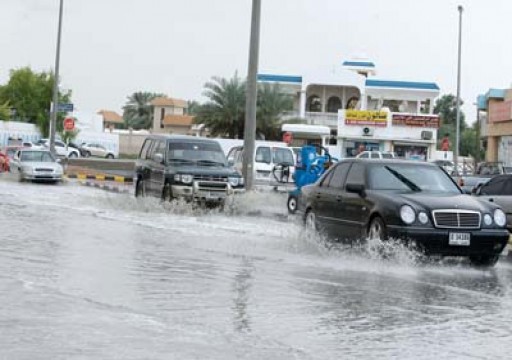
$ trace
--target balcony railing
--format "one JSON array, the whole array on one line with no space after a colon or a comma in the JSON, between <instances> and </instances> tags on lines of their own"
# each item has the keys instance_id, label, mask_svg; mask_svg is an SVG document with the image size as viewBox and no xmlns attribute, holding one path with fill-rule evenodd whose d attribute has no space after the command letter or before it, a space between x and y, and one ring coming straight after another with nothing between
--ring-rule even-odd
<instances>
[{"instance_id":1,"label":"balcony railing","mask_svg":"<svg viewBox=\"0 0 512 360\"><path fill-rule=\"evenodd\" d=\"M338 113L308 112L305 113L304 123L310 125L319 125L328 126L333 128L337 128L338 122ZM301 114L297 111L288 111L281 115L282 122L285 122L291 119L299 119Z\"/></svg>"}]
</instances>

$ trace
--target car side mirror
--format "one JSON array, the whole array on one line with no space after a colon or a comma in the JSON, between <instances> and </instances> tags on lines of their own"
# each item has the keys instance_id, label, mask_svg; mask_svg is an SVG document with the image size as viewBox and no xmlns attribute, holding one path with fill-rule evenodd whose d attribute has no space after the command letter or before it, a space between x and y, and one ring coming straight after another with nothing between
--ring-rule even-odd
<instances>
[{"instance_id":1,"label":"car side mirror","mask_svg":"<svg viewBox=\"0 0 512 360\"><path fill-rule=\"evenodd\" d=\"M163 154L159 153L155 153L153 156L153 160L158 163L161 164L165 161L164 160Z\"/></svg>"},{"instance_id":2,"label":"car side mirror","mask_svg":"<svg viewBox=\"0 0 512 360\"><path fill-rule=\"evenodd\" d=\"M365 187L363 184L349 183L346 186L346 190L347 192L359 194L360 196L364 196L365 191Z\"/></svg>"}]
</instances>

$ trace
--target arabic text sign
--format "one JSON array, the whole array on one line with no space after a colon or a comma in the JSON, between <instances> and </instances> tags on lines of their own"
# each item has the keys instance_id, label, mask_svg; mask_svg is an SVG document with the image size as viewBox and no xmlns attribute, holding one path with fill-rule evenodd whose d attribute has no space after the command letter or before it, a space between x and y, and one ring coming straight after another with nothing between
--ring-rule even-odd
<instances>
[{"instance_id":1,"label":"arabic text sign","mask_svg":"<svg viewBox=\"0 0 512 360\"><path fill-rule=\"evenodd\" d=\"M349 125L370 126L374 126L387 127L387 112L377 111L353 110L347 110L345 114L345 124Z\"/></svg>"},{"instance_id":2,"label":"arabic text sign","mask_svg":"<svg viewBox=\"0 0 512 360\"><path fill-rule=\"evenodd\" d=\"M392 114L392 124L398 126L424 127L431 128L439 128L439 116L435 115L425 115L403 114Z\"/></svg>"}]
</instances>

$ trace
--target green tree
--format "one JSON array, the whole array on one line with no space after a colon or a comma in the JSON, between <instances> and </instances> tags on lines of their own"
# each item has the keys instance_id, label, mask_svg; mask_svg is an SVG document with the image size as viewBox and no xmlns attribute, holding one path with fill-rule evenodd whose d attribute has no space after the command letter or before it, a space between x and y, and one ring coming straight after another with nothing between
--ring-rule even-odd
<instances>
[{"instance_id":1,"label":"green tree","mask_svg":"<svg viewBox=\"0 0 512 360\"><path fill-rule=\"evenodd\" d=\"M8 102L12 108L16 109L16 120L36 124L44 136L47 136L49 132L50 112L50 106L53 94L53 86L55 79L52 72L35 72L27 66L16 70L11 70L9 80L4 86L0 86L0 103ZM70 102L71 96L71 90L64 93L59 92L59 102ZM57 130L62 130L62 120L65 114L59 114L57 124Z\"/></svg>"},{"instance_id":2,"label":"green tree","mask_svg":"<svg viewBox=\"0 0 512 360\"><path fill-rule=\"evenodd\" d=\"M6 103L0 103L0 120L9 120L11 117L10 107L8 102L4 102Z\"/></svg>"},{"instance_id":3,"label":"green tree","mask_svg":"<svg viewBox=\"0 0 512 360\"><path fill-rule=\"evenodd\" d=\"M128 97L126 105L123 108L123 117L126 127L136 129L148 129L152 127L153 106L151 105L151 101L158 97L162 97L165 95L149 92L136 92Z\"/></svg>"},{"instance_id":4,"label":"green tree","mask_svg":"<svg viewBox=\"0 0 512 360\"><path fill-rule=\"evenodd\" d=\"M204 95L209 99L206 103L200 106L196 113L195 122L205 125L214 136L227 136L230 138L243 138L245 121L245 105L246 99L245 95L246 83L235 73L234 77L230 79L215 77L210 81L205 84L205 88ZM275 139L279 138L280 130L280 119L283 112L291 110L293 106L293 102L290 96L283 93L279 84L261 84L258 89L257 112L257 131L259 135L268 139Z\"/></svg>"},{"instance_id":5,"label":"green tree","mask_svg":"<svg viewBox=\"0 0 512 360\"><path fill-rule=\"evenodd\" d=\"M234 77L229 80L218 77L214 77L204 85L204 95L209 100L199 108L195 120L196 123L204 124L210 131L213 136L223 136L227 135L230 138L243 138L243 133L245 114L245 82L239 78L235 72Z\"/></svg>"},{"instance_id":6,"label":"green tree","mask_svg":"<svg viewBox=\"0 0 512 360\"><path fill-rule=\"evenodd\" d=\"M457 101L456 97L452 94L444 95L436 101L434 108L434 113L439 115L440 119L440 127L438 131L438 140L442 139L445 135L445 134L449 134L450 143L452 144L452 149L453 151L456 141L456 107ZM462 133L467 127L465 120L465 115L461 109L460 116L460 124L461 144L462 142ZM463 103L461 99L461 107Z\"/></svg>"},{"instance_id":7,"label":"green tree","mask_svg":"<svg viewBox=\"0 0 512 360\"><path fill-rule=\"evenodd\" d=\"M187 112L188 114L193 116L197 115L198 112L201 105L197 101L193 100L189 101L187 101Z\"/></svg>"},{"instance_id":8,"label":"green tree","mask_svg":"<svg viewBox=\"0 0 512 360\"><path fill-rule=\"evenodd\" d=\"M279 139L280 135L281 115L282 117L283 112L292 110L293 106L293 101L291 97L283 93L281 88L278 83L273 84L265 83L259 86L257 102L257 132L265 137L265 139L275 140Z\"/></svg>"}]
</instances>

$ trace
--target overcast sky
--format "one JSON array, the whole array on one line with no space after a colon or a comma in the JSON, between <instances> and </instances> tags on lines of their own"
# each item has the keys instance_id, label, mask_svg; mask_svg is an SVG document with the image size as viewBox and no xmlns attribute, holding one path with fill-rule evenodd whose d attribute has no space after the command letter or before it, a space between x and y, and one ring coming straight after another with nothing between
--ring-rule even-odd
<instances>
[{"instance_id":1,"label":"overcast sky","mask_svg":"<svg viewBox=\"0 0 512 360\"><path fill-rule=\"evenodd\" d=\"M340 0L263 0L259 72L299 75L314 68L322 72L358 54L364 54L377 64L378 78L385 79L438 82L442 93L456 93L458 3L465 7L463 22L463 58L461 95L467 104L463 107L471 122L475 115L473 104L476 96L491 87L509 87L512 80L512 49L507 40L510 30L509 20L512 13L512 2L505 0L422 0L395 0L391 1L373 0L344 1ZM237 71L242 75L246 75L250 24L251 0L65 0L61 64L62 85L73 90L73 100L79 110L89 112L105 109L120 111L128 95L139 90L162 92L177 98L202 100L203 84L212 76L230 77ZM48 70L54 67L59 0L0 0L0 83L7 81L9 69L28 66L38 70Z\"/></svg>"}]
</instances>

